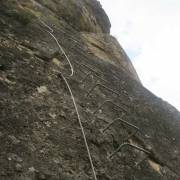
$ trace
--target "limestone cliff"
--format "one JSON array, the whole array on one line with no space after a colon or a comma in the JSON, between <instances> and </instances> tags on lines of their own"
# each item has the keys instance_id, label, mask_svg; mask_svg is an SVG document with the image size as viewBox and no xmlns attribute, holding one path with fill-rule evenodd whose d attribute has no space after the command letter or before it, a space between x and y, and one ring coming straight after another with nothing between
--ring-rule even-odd
<instances>
[{"instance_id":1,"label":"limestone cliff","mask_svg":"<svg viewBox=\"0 0 180 180\"><path fill-rule=\"evenodd\" d=\"M0 7L0 128L0 180L86 180L94 179L86 148L70 93L62 77L63 73L71 88L75 98L84 129L96 174L98 180L180 180L180 132L180 113L173 107L155 96L142 86L136 73L129 59L115 38L110 35L110 21L98 1L94 0L1 0ZM69 78L70 69L67 59L71 61L75 74Z\"/></svg>"}]
</instances>

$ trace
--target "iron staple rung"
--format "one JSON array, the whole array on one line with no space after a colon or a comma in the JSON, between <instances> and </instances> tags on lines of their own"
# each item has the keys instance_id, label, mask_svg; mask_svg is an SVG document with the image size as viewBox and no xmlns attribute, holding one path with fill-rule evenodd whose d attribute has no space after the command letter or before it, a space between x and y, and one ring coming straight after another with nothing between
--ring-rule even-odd
<instances>
[{"instance_id":1,"label":"iron staple rung","mask_svg":"<svg viewBox=\"0 0 180 180\"><path fill-rule=\"evenodd\" d=\"M110 83L108 81L99 76L93 72L91 72L87 74L81 82L84 83L87 78L92 75L98 78L102 81L106 83Z\"/></svg>"},{"instance_id":2,"label":"iron staple rung","mask_svg":"<svg viewBox=\"0 0 180 180\"><path fill-rule=\"evenodd\" d=\"M103 132L104 132L112 126L116 121L120 121L122 123L126 124L126 125L134 128L135 129L137 130L133 133L133 136L136 132L137 134L137 131L141 130L136 126L120 118L116 118L116 119L109 123L102 131ZM130 137L132 136L131 134Z\"/></svg>"},{"instance_id":3,"label":"iron staple rung","mask_svg":"<svg viewBox=\"0 0 180 180\"><path fill-rule=\"evenodd\" d=\"M81 69L77 69L80 71L86 75L88 74Z\"/></svg>"},{"instance_id":4,"label":"iron staple rung","mask_svg":"<svg viewBox=\"0 0 180 180\"><path fill-rule=\"evenodd\" d=\"M129 143L124 143L122 144L112 153L107 157L110 158L110 159L122 149L123 147L128 146L132 147L133 148L143 152L149 155L151 153L143 148L133 145Z\"/></svg>"},{"instance_id":5,"label":"iron staple rung","mask_svg":"<svg viewBox=\"0 0 180 180\"><path fill-rule=\"evenodd\" d=\"M104 74L102 72L98 72L93 69L90 67L86 65L81 63L76 63L79 64L81 66L83 66L89 69L95 73L100 74ZM46 24L42 21L40 19L41 23L43 23L44 26L48 28L52 33L53 31L53 29L51 28ZM79 41L75 39L69 35L65 34L70 37L71 37L72 40L80 45ZM114 75L114 76L119 82L119 78L118 77ZM66 32L64 31L60 29L58 29L62 32ZM81 49L82 49L82 48L81 47ZM101 80L102 80L102 79L101 78Z\"/></svg>"},{"instance_id":6,"label":"iron staple rung","mask_svg":"<svg viewBox=\"0 0 180 180\"><path fill-rule=\"evenodd\" d=\"M98 110L102 108L105 104L110 103L115 106L124 111L127 112L127 110L120 106L116 104L111 100L106 100L92 113L95 114L96 114Z\"/></svg>"},{"instance_id":7,"label":"iron staple rung","mask_svg":"<svg viewBox=\"0 0 180 180\"><path fill-rule=\"evenodd\" d=\"M110 83L108 81L96 74L101 74L102 76L105 75L101 72L98 72L93 69L90 67L82 63L74 62L79 66L84 67L91 71L93 75L97 77L98 78L99 78L106 83ZM118 82L118 84L120 80L119 79L117 76L113 75L114 77ZM87 77L85 77L83 81L82 79L83 83ZM86 76L92 75L90 74Z\"/></svg>"},{"instance_id":8,"label":"iron staple rung","mask_svg":"<svg viewBox=\"0 0 180 180\"><path fill-rule=\"evenodd\" d=\"M98 72L91 67L85 64L77 62L75 62L76 64L82 67L84 67L89 70L97 74L99 74L103 75L103 73L102 72Z\"/></svg>"},{"instance_id":9,"label":"iron staple rung","mask_svg":"<svg viewBox=\"0 0 180 180\"><path fill-rule=\"evenodd\" d=\"M108 87L100 83L95 84L92 88L91 88L87 94L88 97L97 86L100 86L109 91L119 96L121 96L119 93Z\"/></svg>"},{"instance_id":10,"label":"iron staple rung","mask_svg":"<svg viewBox=\"0 0 180 180\"><path fill-rule=\"evenodd\" d=\"M90 72L91 73L87 73L85 77L79 82L84 83L87 78L93 74Z\"/></svg>"},{"instance_id":11,"label":"iron staple rung","mask_svg":"<svg viewBox=\"0 0 180 180\"><path fill-rule=\"evenodd\" d=\"M86 67L86 68L95 73L95 76L99 77L98 76L97 74L101 74L103 77L104 73L95 71L95 70L90 67L89 66L82 63L75 62L77 65ZM119 83L120 80L117 76L113 74L113 76ZM108 82L108 81L102 78L100 79L107 82Z\"/></svg>"}]
</instances>

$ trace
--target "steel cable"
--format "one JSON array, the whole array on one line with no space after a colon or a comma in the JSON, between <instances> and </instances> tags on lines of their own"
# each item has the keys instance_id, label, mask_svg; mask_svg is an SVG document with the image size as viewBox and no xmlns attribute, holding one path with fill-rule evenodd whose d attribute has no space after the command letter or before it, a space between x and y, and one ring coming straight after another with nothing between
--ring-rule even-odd
<instances>
[{"instance_id":1,"label":"steel cable","mask_svg":"<svg viewBox=\"0 0 180 180\"><path fill-rule=\"evenodd\" d=\"M89 159L93 174L94 178L94 180L97 180L97 178L93 162L91 155L91 153L88 145L87 140L85 133L84 128L82 124L82 123L78 109L75 99L70 86L66 78L62 73L61 71L59 74L62 78L66 85L71 96L73 103L77 116L79 124L79 126L80 126L84 141L88 155ZM50 30L51 31L46 30L46 32L50 34L56 42L56 43L58 46L60 50L65 56L70 66L71 70L70 78L72 75L73 77L74 71L73 67L70 61L62 47L59 43L57 39L53 34L53 32L54 32L52 28L48 26L45 22L40 19L39 20L44 26Z\"/></svg>"}]
</instances>

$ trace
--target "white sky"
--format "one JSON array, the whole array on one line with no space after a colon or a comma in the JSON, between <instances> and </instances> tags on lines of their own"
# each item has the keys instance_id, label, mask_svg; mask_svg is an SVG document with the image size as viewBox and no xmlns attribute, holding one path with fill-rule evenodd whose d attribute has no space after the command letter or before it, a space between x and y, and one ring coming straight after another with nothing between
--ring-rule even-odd
<instances>
[{"instance_id":1,"label":"white sky","mask_svg":"<svg viewBox=\"0 0 180 180\"><path fill-rule=\"evenodd\" d=\"M119 41L132 61L141 80L144 86L157 95L170 103L180 110L180 37L180 0L99 0L109 17L112 25L111 32Z\"/></svg>"}]
</instances>

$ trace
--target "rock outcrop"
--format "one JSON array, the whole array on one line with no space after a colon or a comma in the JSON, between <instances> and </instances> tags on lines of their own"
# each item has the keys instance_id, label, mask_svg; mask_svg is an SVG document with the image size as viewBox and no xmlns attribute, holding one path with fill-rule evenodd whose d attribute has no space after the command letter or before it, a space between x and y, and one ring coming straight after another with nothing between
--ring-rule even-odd
<instances>
[{"instance_id":1,"label":"rock outcrop","mask_svg":"<svg viewBox=\"0 0 180 180\"><path fill-rule=\"evenodd\" d=\"M93 179L92 169L90 165L86 148L72 100L67 87L61 76L62 72L66 76L75 98L82 122L98 180L180 180L180 133L180 113L173 107L160 99L143 87L129 59L115 38L110 35L110 22L99 2L93 0L2 0L0 7L0 128L0 179L5 180L87 180ZM75 71L73 76L69 78L70 69L64 54L59 48L55 39L62 46L72 64Z\"/></svg>"}]
</instances>

